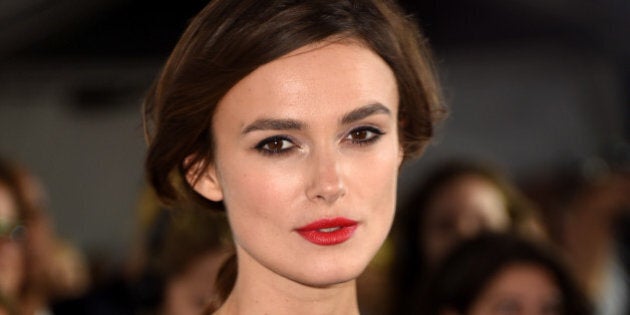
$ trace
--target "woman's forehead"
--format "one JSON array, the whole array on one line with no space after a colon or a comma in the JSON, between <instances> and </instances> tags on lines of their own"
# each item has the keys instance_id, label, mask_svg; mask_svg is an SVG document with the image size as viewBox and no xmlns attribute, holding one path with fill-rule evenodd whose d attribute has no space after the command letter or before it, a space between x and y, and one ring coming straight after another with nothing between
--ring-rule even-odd
<instances>
[{"instance_id":1,"label":"woman's forehead","mask_svg":"<svg viewBox=\"0 0 630 315\"><path fill-rule=\"evenodd\" d=\"M337 107L348 104L355 106L360 106L372 103L380 103L392 107L392 112L397 109L398 91L393 72L379 56L364 46L351 43L335 43L304 47L260 67L232 87L219 104L219 111L222 103L231 104L244 104L259 103L259 109L268 112L275 110L290 111L319 110L322 106ZM306 104L313 106L298 106Z\"/></svg>"}]
</instances>

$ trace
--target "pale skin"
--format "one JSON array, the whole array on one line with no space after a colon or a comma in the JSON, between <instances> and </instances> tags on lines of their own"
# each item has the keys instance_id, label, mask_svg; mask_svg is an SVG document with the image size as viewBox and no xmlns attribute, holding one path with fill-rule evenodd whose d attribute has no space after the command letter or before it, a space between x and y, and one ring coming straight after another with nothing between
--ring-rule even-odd
<instances>
[{"instance_id":1,"label":"pale skin","mask_svg":"<svg viewBox=\"0 0 630 315\"><path fill-rule=\"evenodd\" d=\"M235 242L238 261L238 277L232 293L216 314L358 314L355 279L362 272L381 245L390 229L394 214L397 176L403 154L398 137L398 95L396 81L391 70L381 58L369 49L354 41L320 43L304 47L262 66L236 84L220 102L213 117L212 130L216 146L213 164L192 186L201 194L212 201L224 201ZM300 236L295 230L318 219L344 217L358 222L358 227L346 242L330 246L317 245Z\"/></svg>"}]
</instances>

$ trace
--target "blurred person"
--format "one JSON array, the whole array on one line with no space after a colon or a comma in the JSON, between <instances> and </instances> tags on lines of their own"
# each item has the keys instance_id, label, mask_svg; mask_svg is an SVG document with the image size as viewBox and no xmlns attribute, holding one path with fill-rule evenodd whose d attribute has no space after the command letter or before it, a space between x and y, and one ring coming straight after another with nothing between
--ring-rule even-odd
<instances>
[{"instance_id":1,"label":"blurred person","mask_svg":"<svg viewBox=\"0 0 630 315\"><path fill-rule=\"evenodd\" d=\"M0 301L3 309L7 310L13 302L19 298L22 288L25 276L24 247L24 241L23 237L25 228L22 224L22 219L18 207L12 177L7 162L0 160Z\"/></svg>"},{"instance_id":2,"label":"blurred person","mask_svg":"<svg viewBox=\"0 0 630 315\"><path fill-rule=\"evenodd\" d=\"M441 315L526 315L591 315L591 307L575 282L565 264L557 254L557 250L542 242L534 242L510 233L482 233L476 237L462 242L454 249L430 277L422 293L421 310L414 314Z\"/></svg>"},{"instance_id":3,"label":"blurred person","mask_svg":"<svg viewBox=\"0 0 630 315\"><path fill-rule=\"evenodd\" d=\"M535 208L521 193L503 172L488 163L459 160L443 163L432 170L409 203L401 209L401 220L397 222L394 238L395 242L395 260L393 264L393 294L392 301L393 313L407 314L413 305L419 288L426 280L426 276L432 272L458 243L485 231L511 231L536 238L544 237L545 233Z\"/></svg>"},{"instance_id":4,"label":"blurred person","mask_svg":"<svg viewBox=\"0 0 630 315\"><path fill-rule=\"evenodd\" d=\"M139 217L140 229L144 235L141 239L142 246L135 258L134 275L140 289L152 286L148 294L144 293L139 308L146 312L165 315L174 315L199 314L221 294L216 290L220 269L233 251L227 220L224 214L205 211L192 204L184 204L175 209L168 209L160 205L155 194L151 189L147 189L141 199Z\"/></svg>"},{"instance_id":5,"label":"blurred person","mask_svg":"<svg viewBox=\"0 0 630 315\"><path fill-rule=\"evenodd\" d=\"M0 245L0 292L17 307L20 314L28 315L48 312L50 304L53 300L79 294L87 285L86 269L80 254L75 248L57 238L45 213L44 193L40 183L24 167L0 158L0 227L2 238Z\"/></svg>"},{"instance_id":6,"label":"blurred person","mask_svg":"<svg viewBox=\"0 0 630 315\"><path fill-rule=\"evenodd\" d=\"M616 235L615 224L623 217L629 215L630 205L630 176L619 174L609 174L586 187L567 204L570 209L563 226L563 238L561 243L566 249L574 271L580 281L597 304L597 313L603 315L630 314L630 269L623 265L623 255L628 255L629 245L620 243Z\"/></svg>"},{"instance_id":7,"label":"blurred person","mask_svg":"<svg viewBox=\"0 0 630 315\"><path fill-rule=\"evenodd\" d=\"M0 296L5 304L16 303L19 299L24 286L25 272L24 225L25 214L20 210L12 168L5 160L0 160Z\"/></svg>"},{"instance_id":8,"label":"blurred person","mask_svg":"<svg viewBox=\"0 0 630 315\"><path fill-rule=\"evenodd\" d=\"M215 284L219 275L219 270L233 252L229 236L226 217L214 213L200 212L196 214L183 210L185 212L174 217L165 236L164 244L156 258L156 268L164 279L163 300L161 304L161 315L199 315L220 294L217 290Z\"/></svg>"},{"instance_id":9,"label":"blurred person","mask_svg":"<svg viewBox=\"0 0 630 315\"><path fill-rule=\"evenodd\" d=\"M151 189L145 189L141 195L138 210L138 243L127 266L119 270L120 274L114 275L82 297L64 302L55 309L60 314L84 314L95 315L118 314L185 315L200 314L217 296L216 285L220 267L233 251L225 215L201 210L193 206L170 209L162 207Z\"/></svg>"},{"instance_id":10,"label":"blurred person","mask_svg":"<svg viewBox=\"0 0 630 315\"><path fill-rule=\"evenodd\" d=\"M583 288L594 302L596 307L596 313L602 315L625 315L630 313L630 243L626 242L630 223L630 173L619 166L600 158L591 158L580 162L567 165L552 171L547 175L530 183L530 195L542 205L548 217L552 237L563 250L571 264L571 269Z\"/></svg>"}]
</instances>

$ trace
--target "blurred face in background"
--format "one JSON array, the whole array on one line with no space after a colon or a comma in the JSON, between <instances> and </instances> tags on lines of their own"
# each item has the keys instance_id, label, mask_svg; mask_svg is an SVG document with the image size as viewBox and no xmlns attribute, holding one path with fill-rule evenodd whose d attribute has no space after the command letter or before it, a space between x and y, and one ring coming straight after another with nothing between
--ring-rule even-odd
<instances>
[{"instance_id":1,"label":"blurred face in background","mask_svg":"<svg viewBox=\"0 0 630 315\"><path fill-rule=\"evenodd\" d=\"M470 309L469 315L557 315L562 314L562 301L560 292L551 273L538 265L523 263L517 263L508 266L498 273L490 283L481 293Z\"/></svg>"},{"instance_id":2,"label":"blurred face in background","mask_svg":"<svg viewBox=\"0 0 630 315\"><path fill-rule=\"evenodd\" d=\"M509 228L509 217L504 196L492 183L477 175L464 175L447 183L442 187L430 198L425 209L425 218L420 231L425 234L420 236L423 241L422 245L425 250L424 254L430 267L437 265L450 251L453 247L463 240L471 238L483 231L503 231Z\"/></svg>"},{"instance_id":3,"label":"blurred face in background","mask_svg":"<svg viewBox=\"0 0 630 315\"><path fill-rule=\"evenodd\" d=\"M16 235L18 231L16 229L19 223L17 204L9 189L4 184L0 183L0 294L11 297L17 294L23 278L23 252L22 245Z\"/></svg>"}]
</instances>

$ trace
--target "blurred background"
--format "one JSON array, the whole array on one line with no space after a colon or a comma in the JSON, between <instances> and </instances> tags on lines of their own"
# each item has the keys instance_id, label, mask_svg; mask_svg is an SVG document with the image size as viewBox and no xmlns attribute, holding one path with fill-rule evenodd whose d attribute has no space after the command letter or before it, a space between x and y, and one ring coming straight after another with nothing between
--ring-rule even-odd
<instances>
[{"instance_id":1,"label":"blurred background","mask_svg":"<svg viewBox=\"0 0 630 315\"><path fill-rule=\"evenodd\" d=\"M1 0L0 5L0 154L22 162L41 179L48 192L50 214L60 235L74 243L88 255L116 264L126 260L133 240L137 206L144 187L143 170L144 143L140 114L142 96L190 19L207 1L37 0ZM463 156L490 161L509 171L516 181L524 183L562 165L591 168L603 159L627 166L630 131L630 0L482 0L472 1L438 0L432 1L406 1L402 4L416 16L433 46L446 100L451 113L422 159L403 167L400 188L401 200L408 198L422 173L438 161L455 156Z\"/></svg>"}]
</instances>

